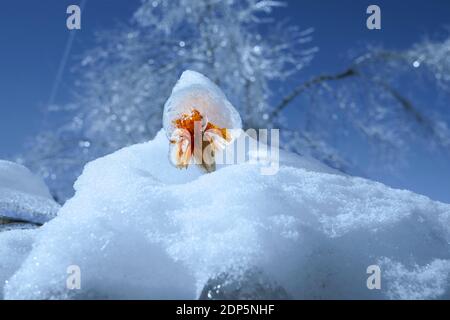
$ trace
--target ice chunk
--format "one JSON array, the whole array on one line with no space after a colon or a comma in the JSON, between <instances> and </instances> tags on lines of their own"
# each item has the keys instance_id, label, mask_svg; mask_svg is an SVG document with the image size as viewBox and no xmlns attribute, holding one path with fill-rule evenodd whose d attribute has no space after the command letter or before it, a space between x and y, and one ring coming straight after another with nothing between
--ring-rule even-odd
<instances>
[{"instance_id":1,"label":"ice chunk","mask_svg":"<svg viewBox=\"0 0 450 320\"><path fill-rule=\"evenodd\" d=\"M41 224L49 220L55 216L60 207L52 198L48 189L43 180L33 174L26 168L18 164L7 161L0 160L0 217L7 218L13 220L26 221Z\"/></svg>"},{"instance_id":2,"label":"ice chunk","mask_svg":"<svg viewBox=\"0 0 450 320\"><path fill-rule=\"evenodd\" d=\"M274 175L261 175L260 164L243 163L224 167L210 174L202 174L195 166L180 171L167 162L167 138L162 130L153 141L125 148L88 164L75 186L76 195L64 205L57 217L42 227L33 249L20 268L9 280L4 289L5 297L10 299L83 298L177 298L194 299L225 281L226 291L218 294L233 295L235 284L246 283L245 298L251 297L254 288L264 288L264 297L273 293L274 297L284 295L293 298L341 298L375 299L412 297L449 298L448 268L447 263L450 259L450 205L437 202L408 191L391 189L382 184L355 177L322 172L321 167L305 158L282 153L279 172ZM381 264L382 290L369 290L366 285L368 265ZM81 290L66 289L67 267L77 264L81 270ZM401 292L414 286L427 289L429 293L421 296ZM391 259L405 268L384 268L381 259ZM263 277L248 276L248 270L258 270ZM432 272L427 272L426 265L432 266ZM270 279L261 284L261 278Z\"/></svg>"},{"instance_id":3,"label":"ice chunk","mask_svg":"<svg viewBox=\"0 0 450 320\"><path fill-rule=\"evenodd\" d=\"M267 277L260 271L255 268L247 270L238 278L231 276L227 273L222 273L211 279L205 285L199 298L201 300L247 300L251 299L264 300L268 299L285 300L290 298L285 289L273 282L273 280Z\"/></svg>"}]
</instances>

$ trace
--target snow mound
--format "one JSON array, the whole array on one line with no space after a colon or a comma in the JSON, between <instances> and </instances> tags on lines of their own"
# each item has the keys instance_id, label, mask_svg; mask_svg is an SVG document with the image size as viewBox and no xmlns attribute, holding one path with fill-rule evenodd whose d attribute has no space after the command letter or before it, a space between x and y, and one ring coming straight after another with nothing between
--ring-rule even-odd
<instances>
[{"instance_id":1,"label":"snow mound","mask_svg":"<svg viewBox=\"0 0 450 320\"><path fill-rule=\"evenodd\" d=\"M26 168L18 164L7 161L0 160L0 217L4 217L12 219L37 223L43 223L49 220L55 216L60 207L52 198L48 189L43 180L33 174Z\"/></svg>"},{"instance_id":2,"label":"snow mound","mask_svg":"<svg viewBox=\"0 0 450 320\"><path fill-rule=\"evenodd\" d=\"M450 252L450 206L404 190L396 190L368 180L331 173L313 161L282 152L279 171L274 175L261 175L259 164L243 163L224 167L210 174L203 174L194 165L183 171L175 168L167 161L168 141L162 130L153 141L125 148L88 164L75 185L76 195L62 207L57 217L43 226L30 253L20 268L9 280L4 289L5 297L11 299L85 298L134 299L196 299L227 278L227 288L236 288L229 282L246 283L246 298L250 298L257 288L269 288L267 293L258 293L256 297L280 297L320 299L449 298ZM375 264L381 267L381 290L368 290L366 267ZM66 289L67 268L72 265L79 265L81 273L81 290ZM270 285L266 285L259 279L270 279ZM248 275L249 270L256 270L254 274ZM252 278L256 283L252 290Z\"/></svg>"},{"instance_id":3,"label":"snow mound","mask_svg":"<svg viewBox=\"0 0 450 320\"><path fill-rule=\"evenodd\" d=\"M0 186L4 187L20 192L45 198L52 199L51 195L48 189L43 180L36 176L31 173L28 169L23 166L16 163L11 162L3 160L0 160Z\"/></svg>"},{"instance_id":4,"label":"snow mound","mask_svg":"<svg viewBox=\"0 0 450 320\"><path fill-rule=\"evenodd\" d=\"M13 226L0 226L0 284L2 288L9 278L15 273L31 250L34 239L38 229L32 229L28 226L24 226L23 230L20 225L15 225ZM3 299L3 293L0 288L0 299Z\"/></svg>"}]
</instances>

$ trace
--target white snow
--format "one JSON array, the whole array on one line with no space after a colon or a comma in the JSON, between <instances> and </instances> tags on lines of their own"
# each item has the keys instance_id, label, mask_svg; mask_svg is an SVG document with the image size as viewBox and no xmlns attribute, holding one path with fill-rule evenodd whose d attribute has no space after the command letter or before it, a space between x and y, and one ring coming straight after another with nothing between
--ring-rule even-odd
<instances>
[{"instance_id":1,"label":"white snow","mask_svg":"<svg viewBox=\"0 0 450 320\"><path fill-rule=\"evenodd\" d=\"M379 261L379 264L385 268L385 278L389 280L389 284L387 292L388 297L392 299L432 299L439 298L447 293L446 298L449 299L448 288L450 281L450 260L435 259L428 264L423 266L414 265L407 269L403 264L384 258Z\"/></svg>"},{"instance_id":2,"label":"white snow","mask_svg":"<svg viewBox=\"0 0 450 320\"><path fill-rule=\"evenodd\" d=\"M49 220L55 216L60 207L52 198L48 189L43 180L33 174L25 167L9 161L0 160L0 217L4 217L36 223L43 223Z\"/></svg>"},{"instance_id":3,"label":"white snow","mask_svg":"<svg viewBox=\"0 0 450 320\"><path fill-rule=\"evenodd\" d=\"M167 159L168 141L163 129L153 141L128 147L88 164L75 185L76 195L63 206L56 218L44 225L38 233L32 250L18 271L9 279L4 288L5 297L9 299L86 298L197 298L206 282L222 272L237 280L247 270L256 269L285 289L291 298L345 298L371 299L386 298L449 298L450 252L450 206L404 190L396 190L368 180L337 174L311 160L282 152L279 171L274 175L261 175L259 164L244 163L222 167L213 173L203 174L195 165L183 170L175 169ZM366 267L378 263L382 270L382 290L369 290L366 286ZM81 290L66 289L67 267L77 264L81 270ZM20 256L9 270L16 269Z\"/></svg>"},{"instance_id":4,"label":"white snow","mask_svg":"<svg viewBox=\"0 0 450 320\"><path fill-rule=\"evenodd\" d=\"M51 199L50 193L44 182L39 178L31 173L28 169L23 166L16 163L11 162L3 160L0 160L0 186L8 188L14 190L32 195L38 196Z\"/></svg>"},{"instance_id":5,"label":"white snow","mask_svg":"<svg viewBox=\"0 0 450 320\"><path fill-rule=\"evenodd\" d=\"M30 229L28 225L26 228L22 229L20 225L15 225L12 227L0 226L0 299L2 299L3 295L2 289L7 280L9 279L20 266L30 251L36 234L39 229Z\"/></svg>"}]
</instances>

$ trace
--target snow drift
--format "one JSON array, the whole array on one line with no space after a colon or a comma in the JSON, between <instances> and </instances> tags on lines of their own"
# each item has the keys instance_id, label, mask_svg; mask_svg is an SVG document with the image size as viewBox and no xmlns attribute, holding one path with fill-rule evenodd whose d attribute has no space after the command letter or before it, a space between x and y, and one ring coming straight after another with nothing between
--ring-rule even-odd
<instances>
[{"instance_id":1,"label":"snow drift","mask_svg":"<svg viewBox=\"0 0 450 320\"><path fill-rule=\"evenodd\" d=\"M396 190L368 180L338 174L312 160L282 152L279 171L275 176L260 175L260 164L245 163L223 167L211 174L202 174L198 168L192 166L185 170L177 170L167 161L168 141L162 129L153 141L128 147L88 164L75 185L76 195L63 206L56 218L44 225L36 236L34 247L21 266L4 286L4 295L8 299L87 298L130 299L198 298L208 280L226 278L224 286L232 282L238 287L244 283L248 292L259 291L256 281L248 280L247 271L254 270L281 290L270 290L263 297L281 297L276 292L283 291L282 297L323 299L330 298L344 299L348 298L369 299L398 298L408 299L449 298L450 254L450 206L404 190ZM368 265L380 265L382 272L382 290L369 290L366 285ZM66 289L67 268L71 265L79 265L81 272L81 290ZM260 297L249 293L245 298Z\"/></svg>"},{"instance_id":2,"label":"snow drift","mask_svg":"<svg viewBox=\"0 0 450 320\"><path fill-rule=\"evenodd\" d=\"M59 209L59 205L52 198L48 189L43 180L33 174L26 168L18 164L7 161L0 160L0 217L40 224L44 223L54 217Z\"/></svg>"},{"instance_id":3,"label":"snow drift","mask_svg":"<svg viewBox=\"0 0 450 320\"><path fill-rule=\"evenodd\" d=\"M26 168L18 164L7 161L0 160L0 283L2 287L20 266L31 250L35 235L38 231L34 225L43 223L55 217L60 207L52 198L48 189L43 180L33 174ZM0 289L0 299L3 296Z\"/></svg>"}]
</instances>

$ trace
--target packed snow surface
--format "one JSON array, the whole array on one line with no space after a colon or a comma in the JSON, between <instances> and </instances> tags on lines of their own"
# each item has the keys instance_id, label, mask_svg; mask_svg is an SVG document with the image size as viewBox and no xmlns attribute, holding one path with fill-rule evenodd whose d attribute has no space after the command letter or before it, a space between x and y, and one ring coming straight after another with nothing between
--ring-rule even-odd
<instances>
[{"instance_id":1,"label":"packed snow surface","mask_svg":"<svg viewBox=\"0 0 450 320\"><path fill-rule=\"evenodd\" d=\"M279 171L273 175L261 175L260 164L243 163L225 166L210 174L203 174L195 165L183 170L175 169L167 159L168 141L163 129L153 141L128 147L89 163L75 185L76 195L62 207L57 217L41 227L31 251L25 258L19 253L7 268L7 275L24 259L23 263L4 286L5 299L83 298L194 299L199 297L205 284L212 279L226 278L238 283L250 269L276 284L278 291L291 298L347 298L370 299L397 298L408 299L449 298L450 268L450 206L404 190L395 190L380 183L339 174L309 159L282 153ZM80 266L81 273L81 290L70 290L66 288L67 268L72 265ZM366 268L377 264L381 269L381 290L368 290ZM23 234L23 240L8 246L27 247L29 234ZM6 252L0 237L0 253ZM245 285L252 286L251 275Z\"/></svg>"},{"instance_id":2,"label":"packed snow surface","mask_svg":"<svg viewBox=\"0 0 450 320\"><path fill-rule=\"evenodd\" d=\"M55 216L60 206L53 200L47 187L42 179L34 175L26 168L18 164L7 161L0 160L0 217L4 217L37 223L43 223L49 220Z\"/></svg>"}]
</instances>

